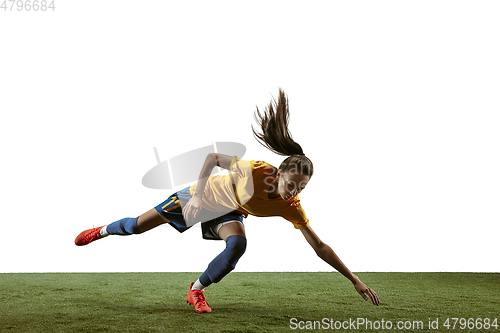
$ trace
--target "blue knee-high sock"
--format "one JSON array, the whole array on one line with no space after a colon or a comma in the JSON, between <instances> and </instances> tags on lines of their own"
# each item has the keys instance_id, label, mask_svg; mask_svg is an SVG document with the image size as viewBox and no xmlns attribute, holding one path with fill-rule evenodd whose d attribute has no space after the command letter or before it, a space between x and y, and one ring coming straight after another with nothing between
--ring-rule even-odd
<instances>
[{"instance_id":1,"label":"blue knee-high sock","mask_svg":"<svg viewBox=\"0 0 500 333\"><path fill-rule=\"evenodd\" d=\"M208 266L206 270L199 278L199 280L203 286L208 287L212 283L217 283L225 276L234 269L239 259L244 253L246 249L247 242L246 238L238 235L232 235L226 238L226 249L218 255Z\"/></svg>"},{"instance_id":2,"label":"blue knee-high sock","mask_svg":"<svg viewBox=\"0 0 500 333\"><path fill-rule=\"evenodd\" d=\"M139 218L135 217L137 218L125 218L117 221L110 224L106 227L106 231L111 235L126 235L137 234L141 233L138 228L137 225L137 219Z\"/></svg>"}]
</instances>

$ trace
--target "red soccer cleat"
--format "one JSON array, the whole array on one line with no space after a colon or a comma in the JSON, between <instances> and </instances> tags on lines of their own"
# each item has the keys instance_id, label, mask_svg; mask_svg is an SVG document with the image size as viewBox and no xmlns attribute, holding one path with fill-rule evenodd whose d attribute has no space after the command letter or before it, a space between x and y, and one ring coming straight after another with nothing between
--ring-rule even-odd
<instances>
[{"instance_id":1,"label":"red soccer cleat","mask_svg":"<svg viewBox=\"0 0 500 333\"><path fill-rule=\"evenodd\" d=\"M212 310L208 304L204 296L204 294L202 290L192 290L191 287L193 286L194 282L192 282L189 289L187 296L187 303L194 306L197 313L208 313L212 312Z\"/></svg>"},{"instance_id":2,"label":"red soccer cleat","mask_svg":"<svg viewBox=\"0 0 500 333\"><path fill-rule=\"evenodd\" d=\"M86 245L96 240L104 238L100 236L100 230L105 226L103 226L95 228L86 230L81 233L76 237L75 242L76 246L81 246Z\"/></svg>"}]
</instances>

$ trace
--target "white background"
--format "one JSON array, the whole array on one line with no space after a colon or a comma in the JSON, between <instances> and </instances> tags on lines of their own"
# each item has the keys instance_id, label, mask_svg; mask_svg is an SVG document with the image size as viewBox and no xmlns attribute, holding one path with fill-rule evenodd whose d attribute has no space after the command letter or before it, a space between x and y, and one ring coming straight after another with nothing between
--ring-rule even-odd
<instances>
[{"instance_id":1,"label":"white background","mask_svg":"<svg viewBox=\"0 0 500 333\"><path fill-rule=\"evenodd\" d=\"M352 271L472 271L499 272L500 172L500 78L500 4L495 1L330 1L55 1L56 11L36 12L0 11L1 209L0 272L202 271L224 247L224 243L202 240L199 225L181 235L167 225L138 236L112 236L84 247L75 246L73 240L82 230L144 213L167 198L173 190L152 190L141 186L142 176L157 163L153 148L157 146L161 160L219 141L241 142L248 148L244 159L263 160L277 166L283 159L260 146L250 133L255 107L264 108L281 86L289 96L292 134L315 164L315 174L300 198L314 231L331 246ZM281 218L246 218L248 249L235 271L331 271L331 267L320 260L292 224Z\"/></svg>"}]
</instances>

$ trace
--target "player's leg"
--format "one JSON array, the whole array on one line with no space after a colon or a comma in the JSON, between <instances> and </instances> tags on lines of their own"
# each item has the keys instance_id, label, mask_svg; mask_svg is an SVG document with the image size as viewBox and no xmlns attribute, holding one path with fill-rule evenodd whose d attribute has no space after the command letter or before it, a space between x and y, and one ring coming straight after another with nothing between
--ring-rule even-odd
<instances>
[{"instance_id":1,"label":"player's leg","mask_svg":"<svg viewBox=\"0 0 500 333\"><path fill-rule=\"evenodd\" d=\"M202 289L209 286L210 284L219 282L221 279L234 269L239 259L245 253L247 242L245 234L244 225L238 221L231 221L231 223L224 223L218 231L218 235L226 242L226 247L208 266L205 272L200 277L198 281L202 284L201 288L196 285L194 289Z\"/></svg>"},{"instance_id":2,"label":"player's leg","mask_svg":"<svg viewBox=\"0 0 500 333\"><path fill-rule=\"evenodd\" d=\"M101 239L109 235L120 235L122 236L142 233L158 226L162 224L171 222L167 218L160 215L160 211L166 214L174 213L174 216L181 216L180 210L181 204L174 192L167 200L145 213L135 218L128 217L114 222L106 226L86 230L79 234L75 240L75 244L79 246L86 245L96 240Z\"/></svg>"},{"instance_id":3,"label":"player's leg","mask_svg":"<svg viewBox=\"0 0 500 333\"><path fill-rule=\"evenodd\" d=\"M142 233L150 230L158 226L169 222L165 219L161 217L160 213L154 208L138 217L137 224L137 228L140 233Z\"/></svg>"},{"instance_id":4,"label":"player's leg","mask_svg":"<svg viewBox=\"0 0 500 333\"><path fill-rule=\"evenodd\" d=\"M169 221L163 218L155 207L147 212L141 215L136 218L127 218L114 222L106 227L107 233L111 235L122 235L139 234L150 230L162 224L168 223Z\"/></svg>"},{"instance_id":5,"label":"player's leg","mask_svg":"<svg viewBox=\"0 0 500 333\"><path fill-rule=\"evenodd\" d=\"M86 245L96 240L101 239L109 235L120 235L122 236L135 234L139 234L152 229L160 225L169 222L162 218L157 210L154 208L135 218L124 218L114 222L106 226L86 230L79 234L75 240L75 244L79 246Z\"/></svg>"},{"instance_id":6,"label":"player's leg","mask_svg":"<svg viewBox=\"0 0 500 333\"><path fill-rule=\"evenodd\" d=\"M125 218L118 221L112 223L105 228L107 233L111 235L124 235L139 234L145 232L154 228L160 225L168 222L168 220L163 219L158 211L154 208L136 218Z\"/></svg>"},{"instance_id":7,"label":"player's leg","mask_svg":"<svg viewBox=\"0 0 500 333\"><path fill-rule=\"evenodd\" d=\"M218 232L219 237L225 241L229 236L234 235L238 235L244 238L246 238L244 226L241 222L237 221L229 221L223 223L218 230L217 234ZM227 223L230 222L232 223Z\"/></svg>"},{"instance_id":8,"label":"player's leg","mask_svg":"<svg viewBox=\"0 0 500 333\"><path fill-rule=\"evenodd\" d=\"M226 223L218 230L218 234L226 243L226 247L208 266L205 272L200 276L199 281L204 287L208 287L212 283L217 283L225 276L234 269L239 259L244 253L246 249L247 242L245 234L244 226L240 221L235 221L230 223Z\"/></svg>"},{"instance_id":9,"label":"player's leg","mask_svg":"<svg viewBox=\"0 0 500 333\"><path fill-rule=\"evenodd\" d=\"M219 282L224 277L234 269L238 261L245 251L247 243L243 224L239 221L227 221L218 229L218 236L226 242L226 247L208 266L205 272L199 278L196 282L192 283L187 298L187 302L195 306L195 310L200 313L205 312L211 312L211 309L205 299L203 293L203 289L209 286L210 284Z\"/></svg>"}]
</instances>

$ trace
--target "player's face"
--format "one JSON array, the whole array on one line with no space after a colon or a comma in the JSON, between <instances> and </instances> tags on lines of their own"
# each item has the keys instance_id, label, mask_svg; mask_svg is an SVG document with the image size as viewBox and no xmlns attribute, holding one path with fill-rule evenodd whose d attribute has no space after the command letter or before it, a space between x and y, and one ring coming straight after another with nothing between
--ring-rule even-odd
<instances>
[{"instance_id":1,"label":"player's face","mask_svg":"<svg viewBox=\"0 0 500 333\"><path fill-rule=\"evenodd\" d=\"M290 200L299 194L306 186L310 179L310 176L292 172L282 172L280 169L278 172L279 179L278 184L278 192L282 199L286 200Z\"/></svg>"}]
</instances>

